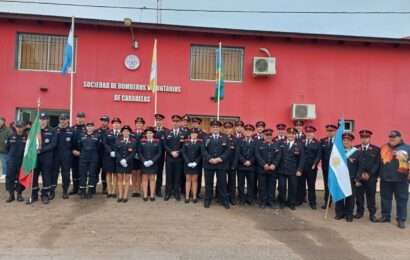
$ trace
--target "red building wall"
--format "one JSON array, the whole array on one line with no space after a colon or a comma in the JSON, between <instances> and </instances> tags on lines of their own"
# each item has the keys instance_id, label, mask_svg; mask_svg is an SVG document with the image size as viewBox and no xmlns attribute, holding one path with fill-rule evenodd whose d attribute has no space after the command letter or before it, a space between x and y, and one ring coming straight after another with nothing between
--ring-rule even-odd
<instances>
[{"instance_id":1,"label":"red building wall","mask_svg":"<svg viewBox=\"0 0 410 260\"><path fill-rule=\"evenodd\" d=\"M127 28L121 28L76 24L77 45L77 72L75 76L74 112L85 111L88 119L97 121L100 115L120 116L124 121L131 124L136 116L144 116L151 125L154 103L129 103L113 101L113 94L151 95L147 92L83 88L83 82L87 80L146 84L149 79L153 41L154 37L158 39L158 84L183 86L180 94L158 93L158 110L168 117L172 114L198 114L211 115L216 113L216 104L209 99L214 94L215 82L190 80L190 49L192 44L217 45L220 40L223 46L244 47L244 74L242 83L225 83L225 97L221 105L221 114L225 116L240 116L243 121L254 123L258 120L265 120L271 128L278 122L291 123L291 103L316 103L317 117L312 123L320 128L319 134L323 134L323 126L330 122L336 122L339 117L355 120L355 129L368 128L374 130L376 143L384 142L390 129L400 129L406 137L410 129L410 46L396 47L385 44L339 43L335 41L286 40L279 38L256 37L185 32L135 30L140 47L132 50L130 33ZM64 35L68 34L69 24L56 23L0 20L0 58L0 112L9 120L15 120L16 107L31 108L36 107L36 100L40 95L43 109L69 109L69 75L63 76L59 73L19 71L15 69L17 31ZM277 75L269 78L252 78L252 57L264 55L259 52L261 47L268 48L277 61ZM126 70L123 59L129 54L137 54L142 62L140 68L135 71ZM39 87L47 87L49 92L41 93Z\"/></svg>"}]
</instances>

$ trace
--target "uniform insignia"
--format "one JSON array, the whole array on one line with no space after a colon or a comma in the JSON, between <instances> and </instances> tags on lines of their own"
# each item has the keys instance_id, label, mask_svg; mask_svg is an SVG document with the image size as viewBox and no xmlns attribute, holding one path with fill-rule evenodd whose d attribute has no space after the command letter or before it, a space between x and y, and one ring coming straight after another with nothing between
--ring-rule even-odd
<instances>
[{"instance_id":1,"label":"uniform insignia","mask_svg":"<svg viewBox=\"0 0 410 260\"><path fill-rule=\"evenodd\" d=\"M71 139L70 137L66 137L66 141L68 142L72 140Z\"/></svg>"},{"instance_id":2,"label":"uniform insignia","mask_svg":"<svg viewBox=\"0 0 410 260\"><path fill-rule=\"evenodd\" d=\"M49 143L50 141L47 137L44 141L45 143Z\"/></svg>"}]
</instances>

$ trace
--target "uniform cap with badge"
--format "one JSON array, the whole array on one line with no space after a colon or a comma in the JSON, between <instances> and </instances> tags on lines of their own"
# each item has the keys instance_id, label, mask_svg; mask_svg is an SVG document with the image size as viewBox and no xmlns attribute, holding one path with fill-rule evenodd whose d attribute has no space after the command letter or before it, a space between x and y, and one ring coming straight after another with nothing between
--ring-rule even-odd
<instances>
[{"instance_id":1,"label":"uniform cap with badge","mask_svg":"<svg viewBox=\"0 0 410 260\"><path fill-rule=\"evenodd\" d=\"M114 117L111 122L113 125L113 123L117 123L121 124L122 122L120 118L118 117Z\"/></svg>"},{"instance_id":2,"label":"uniform cap with badge","mask_svg":"<svg viewBox=\"0 0 410 260\"><path fill-rule=\"evenodd\" d=\"M244 124L244 129L250 131L254 131L255 129L255 127L251 124L246 124L245 126Z\"/></svg>"}]
</instances>

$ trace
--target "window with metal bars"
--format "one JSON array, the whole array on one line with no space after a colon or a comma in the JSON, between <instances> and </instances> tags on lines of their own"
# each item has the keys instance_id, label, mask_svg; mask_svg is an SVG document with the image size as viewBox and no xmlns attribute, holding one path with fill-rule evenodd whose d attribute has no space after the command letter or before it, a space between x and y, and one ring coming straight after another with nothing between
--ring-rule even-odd
<instances>
[{"instance_id":1,"label":"window with metal bars","mask_svg":"<svg viewBox=\"0 0 410 260\"><path fill-rule=\"evenodd\" d=\"M56 72L60 71L63 64L64 56L64 51L67 40L67 36L62 36L27 33L18 33L17 38L17 49L16 66L18 70L30 70L41 71ZM75 54L74 56L74 72L75 70Z\"/></svg>"},{"instance_id":2,"label":"window with metal bars","mask_svg":"<svg viewBox=\"0 0 410 260\"><path fill-rule=\"evenodd\" d=\"M216 80L216 52L217 46L206 46L193 45L191 48L191 74L190 76L191 80ZM225 81L241 82L243 78L243 64L244 48L239 48L223 47L222 50L223 67L224 77Z\"/></svg>"}]
</instances>

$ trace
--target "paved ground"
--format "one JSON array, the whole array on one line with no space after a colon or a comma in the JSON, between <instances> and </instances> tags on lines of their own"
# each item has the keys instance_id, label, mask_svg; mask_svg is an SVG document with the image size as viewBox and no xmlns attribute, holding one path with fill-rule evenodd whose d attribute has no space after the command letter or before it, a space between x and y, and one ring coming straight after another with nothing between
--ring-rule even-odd
<instances>
[{"instance_id":1,"label":"paved ground","mask_svg":"<svg viewBox=\"0 0 410 260\"><path fill-rule=\"evenodd\" d=\"M392 224L372 224L366 219L349 223L333 220L333 209L328 220L324 220L324 210L313 211L305 206L292 212L287 209L283 210L261 209L249 206L237 207L227 210L218 205L213 204L210 209L204 209L201 204L185 204L181 202L157 200L156 202L144 202L140 199L131 199L127 204L119 203L112 199L108 200L101 195L90 201L81 201L74 197L67 201L62 201L59 197L48 206L37 203L30 206L20 203L7 204L2 201L7 198L2 186L0 196L0 259L345 259L410 259L410 228L402 231Z\"/></svg>"}]
</instances>

